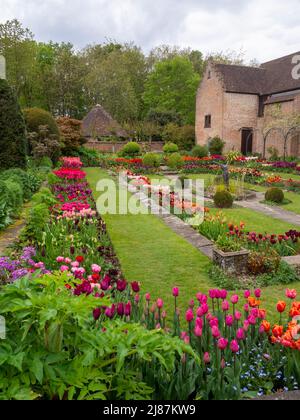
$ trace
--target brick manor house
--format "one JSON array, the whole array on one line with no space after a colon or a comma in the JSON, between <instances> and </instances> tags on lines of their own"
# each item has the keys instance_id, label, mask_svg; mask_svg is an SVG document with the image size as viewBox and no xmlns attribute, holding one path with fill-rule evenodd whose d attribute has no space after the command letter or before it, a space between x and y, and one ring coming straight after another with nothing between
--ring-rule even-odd
<instances>
[{"instance_id":1,"label":"brick manor house","mask_svg":"<svg viewBox=\"0 0 300 420\"><path fill-rule=\"evenodd\" d=\"M274 107L284 116L300 113L300 78L293 77L292 73L295 68L294 57L298 55L300 60L300 52L259 65L261 67L251 67L232 65L217 64L213 62L208 63L205 74L198 89L196 109L196 134L197 144L204 145L208 143L209 139L219 135L226 143L226 151L233 150L240 150L243 154L264 152L264 136L265 128L277 124L274 120ZM267 139L265 149L275 147L280 155L284 155L284 137L274 130ZM287 155L300 156L300 134L292 132L287 144Z\"/></svg>"}]
</instances>

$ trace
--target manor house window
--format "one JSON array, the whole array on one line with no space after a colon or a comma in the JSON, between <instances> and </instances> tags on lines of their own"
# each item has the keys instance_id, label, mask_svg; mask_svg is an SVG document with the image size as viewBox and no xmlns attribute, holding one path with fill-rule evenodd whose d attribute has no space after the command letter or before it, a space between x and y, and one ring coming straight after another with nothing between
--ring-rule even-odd
<instances>
[{"instance_id":1,"label":"manor house window","mask_svg":"<svg viewBox=\"0 0 300 420\"><path fill-rule=\"evenodd\" d=\"M205 123L204 127L207 128L211 128L211 115L206 115L205 118Z\"/></svg>"}]
</instances>

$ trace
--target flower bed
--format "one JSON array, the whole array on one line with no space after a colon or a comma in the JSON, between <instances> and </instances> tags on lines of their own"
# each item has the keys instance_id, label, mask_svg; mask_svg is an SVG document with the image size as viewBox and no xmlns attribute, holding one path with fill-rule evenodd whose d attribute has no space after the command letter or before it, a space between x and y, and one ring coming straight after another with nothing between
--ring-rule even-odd
<instances>
[{"instance_id":1,"label":"flower bed","mask_svg":"<svg viewBox=\"0 0 300 420\"><path fill-rule=\"evenodd\" d=\"M282 390L298 389L300 385L300 344L297 321L294 317L300 315L300 303L296 301L297 293L293 290L286 290L286 299L277 303L278 323L272 326L263 305L261 290L245 291L243 295L231 294L225 290L214 289L205 294L200 292L190 301L184 315L179 310L180 291L178 287L173 288L174 308L168 315L162 298L152 300L149 293L144 294L138 281L127 282L123 276L106 231L106 227L97 212L87 185L77 184L91 208L64 210L60 207L50 206L51 213L49 221L40 237L34 244L36 249L26 248L17 260L0 259L0 275L11 283L0 289L0 314L5 316L8 329L7 339L0 342L1 365L0 378L1 387L0 399L138 399L171 400L212 399L232 399L249 398ZM68 196L70 184L74 185L74 179L63 178L52 190L62 205L59 195ZM147 177L130 178L149 187ZM74 202L81 202L80 194L75 193ZM290 239L298 235L290 233Z\"/></svg>"}]
</instances>

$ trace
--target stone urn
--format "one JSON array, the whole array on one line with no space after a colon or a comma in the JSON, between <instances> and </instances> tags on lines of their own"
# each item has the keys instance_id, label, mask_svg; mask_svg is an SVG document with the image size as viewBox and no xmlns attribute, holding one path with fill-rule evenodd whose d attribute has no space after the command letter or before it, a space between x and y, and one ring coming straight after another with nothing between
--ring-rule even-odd
<instances>
[{"instance_id":1,"label":"stone urn","mask_svg":"<svg viewBox=\"0 0 300 420\"><path fill-rule=\"evenodd\" d=\"M250 251L245 249L235 252L224 252L216 247L213 247L213 259L214 263L221 267L225 271L231 274L244 274L247 270L247 264Z\"/></svg>"}]
</instances>

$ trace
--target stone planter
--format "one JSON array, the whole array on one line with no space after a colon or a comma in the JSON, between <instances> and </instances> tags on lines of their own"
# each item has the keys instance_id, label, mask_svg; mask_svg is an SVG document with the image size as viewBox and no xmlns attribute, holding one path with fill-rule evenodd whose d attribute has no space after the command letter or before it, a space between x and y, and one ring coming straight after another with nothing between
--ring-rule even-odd
<instances>
[{"instance_id":1,"label":"stone planter","mask_svg":"<svg viewBox=\"0 0 300 420\"><path fill-rule=\"evenodd\" d=\"M237 252L224 252L214 247L213 250L213 259L214 263L221 267L225 271L231 274L238 274L245 273L247 268L247 263L250 252L249 250L243 249Z\"/></svg>"}]
</instances>

